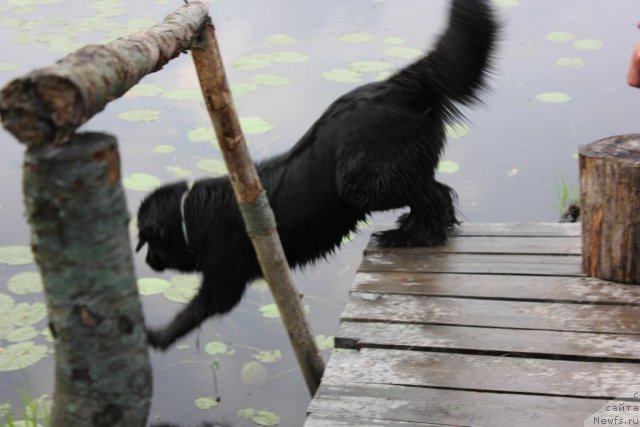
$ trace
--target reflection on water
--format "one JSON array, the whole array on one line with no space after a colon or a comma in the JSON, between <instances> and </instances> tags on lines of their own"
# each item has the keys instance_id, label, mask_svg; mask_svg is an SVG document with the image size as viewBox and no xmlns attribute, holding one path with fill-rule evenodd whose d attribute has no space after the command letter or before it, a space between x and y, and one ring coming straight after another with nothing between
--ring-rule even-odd
<instances>
[{"instance_id":1,"label":"reflection on water","mask_svg":"<svg viewBox=\"0 0 640 427\"><path fill-rule=\"evenodd\" d=\"M497 0L505 27L491 92L482 106L466 113L471 123L452 128L440 177L459 192L461 214L468 221L556 221L559 217L554 184L561 178L577 183L576 146L615 134L637 132L636 107L640 93L625 86L626 64L637 37L635 0L608 2L601 0ZM210 3L225 61L252 154L259 159L289 148L333 99L358 84L384 77L432 42L436 31L443 27L447 1L387 0L316 1L301 0L244 1L218 0ZM164 354L154 353L154 401L150 421L196 425L203 420L218 420L235 426L256 425L255 416L289 426L301 425L309 398L279 320L270 308L273 301L263 285L250 288L243 302L232 314L206 322L201 331L181 341L177 347ZM133 213L147 189L161 182L221 173L221 155L212 143L210 125L198 93L195 72L188 56L182 56L160 72L146 77L136 91L115 102L84 128L109 131L119 137L129 208ZM142 29L166 15L181 2L99 0L91 3L71 0L28 1L0 0L0 83L55 60L68 50ZM36 271L34 264L0 265L0 341L0 347L43 357L29 368L0 372L0 402L12 403L19 414L21 389L35 399L52 391L52 355L41 352L50 347L43 320L27 325L17 325L8 318L17 305L42 301L39 291L17 292L6 287L19 273ZM316 335L328 358L340 312L370 231L364 230L327 261L296 273ZM28 230L23 215L21 188L22 147L8 134L0 131L3 154L0 158L0 247L29 244ZM143 301L148 323L156 325L169 321L195 282L154 273L137 257L137 275L146 279ZM379 221L391 221L390 214L375 217Z\"/></svg>"}]
</instances>

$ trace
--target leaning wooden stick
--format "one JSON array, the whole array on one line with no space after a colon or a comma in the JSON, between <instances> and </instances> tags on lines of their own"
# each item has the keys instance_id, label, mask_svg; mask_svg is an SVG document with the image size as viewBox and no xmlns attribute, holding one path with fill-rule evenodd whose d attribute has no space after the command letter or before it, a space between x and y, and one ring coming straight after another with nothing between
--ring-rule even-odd
<instances>
[{"instance_id":1,"label":"leaning wooden stick","mask_svg":"<svg viewBox=\"0 0 640 427\"><path fill-rule=\"evenodd\" d=\"M309 324L306 319L300 301L300 295L296 289L276 228L276 223L255 167L251 159L243 137L238 118L233 106L233 100L227 81L213 26L209 18L197 43L192 46L192 53L205 100L229 172L229 176L264 276L269 284L286 327L291 342L309 390L313 396L318 387L324 368L324 363L316 344Z\"/></svg>"}]
</instances>

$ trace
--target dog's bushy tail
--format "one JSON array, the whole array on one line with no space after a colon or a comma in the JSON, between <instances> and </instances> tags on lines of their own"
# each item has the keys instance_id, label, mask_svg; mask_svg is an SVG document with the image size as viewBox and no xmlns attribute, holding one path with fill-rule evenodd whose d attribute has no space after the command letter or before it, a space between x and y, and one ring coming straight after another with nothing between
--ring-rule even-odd
<instances>
[{"instance_id":1,"label":"dog's bushy tail","mask_svg":"<svg viewBox=\"0 0 640 427\"><path fill-rule=\"evenodd\" d=\"M403 100L412 107L424 111L432 108L443 107L442 112L447 116L458 116L459 114L454 102L467 105L477 101L479 92L486 87L487 76L491 69L492 53L498 38L499 25L489 4L491 0L452 0L448 26L446 30L439 38L434 49L424 57L400 71L390 78L390 82L397 84L401 89Z\"/></svg>"}]
</instances>

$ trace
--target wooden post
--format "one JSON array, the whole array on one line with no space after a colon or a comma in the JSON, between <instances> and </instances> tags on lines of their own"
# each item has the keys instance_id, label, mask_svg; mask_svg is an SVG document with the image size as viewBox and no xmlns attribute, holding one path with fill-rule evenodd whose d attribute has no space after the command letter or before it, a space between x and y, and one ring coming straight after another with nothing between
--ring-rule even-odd
<instances>
[{"instance_id":1,"label":"wooden post","mask_svg":"<svg viewBox=\"0 0 640 427\"><path fill-rule=\"evenodd\" d=\"M302 307L300 295L295 286L276 228L274 216L256 170L246 146L227 81L213 26L209 18L197 43L192 46L192 53L207 107L228 169L231 182L264 276L268 283L278 307L309 390L313 396L319 385L324 369L324 364Z\"/></svg>"},{"instance_id":2,"label":"wooden post","mask_svg":"<svg viewBox=\"0 0 640 427\"><path fill-rule=\"evenodd\" d=\"M630 134L603 139L580 148L579 162L580 166L583 266L586 275L607 280L628 283L640 283L640 134Z\"/></svg>"},{"instance_id":3,"label":"wooden post","mask_svg":"<svg viewBox=\"0 0 640 427\"><path fill-rule=\"evenodd\" d=\"M120 162L115 138L105 134L83 134L75 136L68 144L26 151L23 181L27 217L31 227L31 241L36 261L42 274L55 350L55 373L54 402L51 418L52 427L145 426L149 408L151 392L151 375L142 310L136 287L136 281L127 225L129 218L120 177Z\"/></svg>"}]
</instances>

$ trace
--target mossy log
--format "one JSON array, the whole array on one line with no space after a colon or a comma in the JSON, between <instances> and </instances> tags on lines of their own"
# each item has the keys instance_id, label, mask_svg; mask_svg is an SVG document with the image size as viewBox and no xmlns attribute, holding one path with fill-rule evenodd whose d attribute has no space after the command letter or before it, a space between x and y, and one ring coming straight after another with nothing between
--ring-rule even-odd
<instances>
[{"instance_id":1,"label":"mossy log","mask_svg":"<svg viewBox=\"0 0 640 427\"><path fill-rule=\"evenodd\" d=\"M191 43L198 35L208 13L207 5L200 1L191 1L166 17L162 23L144 31L120 38L104 45L88 45L70 54L53 65L33 71L8 83L0 92L0 113L5 128L19 140L31 147L47 144L59 144L68 141L76 129L105 107L108 102L121 96L147 74L159 70L170 60L189 48Z\"/></svg>"},{"instance_id":2,"label":"mossy log","mask_svg":"<svg viewBox=\"0 0 640 427\"><path fill-rule=\"evenodd\" d=\"M151 376L141 304L138 296L128 229L129 218L120 177L120 164L115 137L103 134L84 134L75 136L68 144L28 151L25 158L23 180L27 218L30 224L32 248L42 275L47 302L50 328L54 337L55 363L54 405L51 416L52 427L145 426L148 413L151 391Z\"/></svg>"},{"instance_id":3,"label":"mossy log","mask_svg":"<svg viewBox=\"0 0 640 427\"><path fill-rule=\"evenodd\" d=\"M640 134L630 134L603 139L580 148L579 156L580 168L583 266L585 273L592 277L624 283L640 283Z\"/></svg>"}]
</instances>

